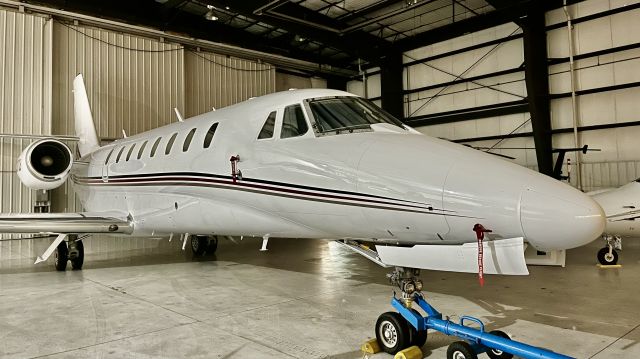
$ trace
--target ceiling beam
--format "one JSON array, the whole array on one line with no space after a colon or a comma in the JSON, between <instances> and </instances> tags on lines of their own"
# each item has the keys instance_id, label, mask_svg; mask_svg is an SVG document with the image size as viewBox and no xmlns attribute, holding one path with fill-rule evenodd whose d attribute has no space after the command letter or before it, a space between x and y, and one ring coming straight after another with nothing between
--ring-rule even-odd
<instances>
[{"instance_id":1,"label":"ceiling beam","mask_svg":"<svg viewBox=\"0 0 640 359\"><path fill-rule=\"evenodd\" d=\"M523 17L526 17L529 8L537 8L541 11L548 11L557 8L562 7L562 0L548 0L543 2L539 2L534 0L517 0L512 1L500 0L490 0L500 7L493 11L475 16L443 26L417 34L413 36L398 41L394 44L394 48L400 51L406 51L448 40L470 33L479 31L511 22L519 23ZM585 0L568 0L567 3L572 4L580 2Z\"/></svg>"},{"instance_id":2,"label":"ceiling beam","mask_svg":"<svg viewBox=\"0 0 640 359\"><path fill-rule=\"evenodd\" d=\"M209 21L198 15L181 11L174 13L167 13L171 8L152 0L137 0L133 1L123 0L102 1L98 0L38 0L29 2L43 4L52 7L78 13L121 21L132 24L178 33L186 34L190 37L237 46L257 51L271 53L305 61L321 64L326 64L336 68L345 68L345 62L330 60L315 53L293 47L287 37L270 39L241 30L216 21ZM174 2L174 4L180 5L180 1Z\"/></svg>"},{"instance_id":3,"label":"ceiling beam","mask_svg":"<svg viewBox=\"0 0 640 359\"><path fill-rule=\"evenodd\" d=\"M390 43L374 35L360 31L355 31L351 33L342 35L338 33L344 25L340 22L299 5L289 2L276 8L261 12L255 11L268 4L270 0L258 0L256 1L236 1L229 10L245 16L285 30L305 38L317 41L351 55L353 60L359 58L376 63L380 61L380 54L390 51ZM222 0L201 0L202 2L216 6L223 6L226 2Z\"/></svg>"}]
</instances>

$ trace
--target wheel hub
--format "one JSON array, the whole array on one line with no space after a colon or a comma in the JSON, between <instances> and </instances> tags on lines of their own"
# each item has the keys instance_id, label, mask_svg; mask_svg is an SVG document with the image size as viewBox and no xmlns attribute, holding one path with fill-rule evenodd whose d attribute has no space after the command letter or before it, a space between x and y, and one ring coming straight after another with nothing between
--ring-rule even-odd
<instances>
[{"instance_id":1,"label":"wheel hub","mask_svg":"<svg viewBox=\"0 0 640 359\"><path fill-rule=\"evenodd\" d=\"M614 258L613 254L609 253L606 253L604 257L607 262L611 262L615 259Z\"/></svg>"},{"instance_id":2,"label":"wheel hub","mask_svg":"<svg viewBox=\"0 0 640 359\"><path fill-rule=\"evenodd\" d=\"M453 359L466 359L465 355L463 355L465 354L459 351L455 351L453 354Z\"/></svg>"},{"instance_id":3,"label":"wheel hub","mask_svg":"<svg viewBox=\"0 0 640 359\"><path fill-rule=\"evenodd\" d=\"M388 321L384 321L380 327L380 336L384 345L389 348L394 347L397 343L398 338L397 337L397 333L396 329L392 323Z\"/></svg>"}]
</instances>

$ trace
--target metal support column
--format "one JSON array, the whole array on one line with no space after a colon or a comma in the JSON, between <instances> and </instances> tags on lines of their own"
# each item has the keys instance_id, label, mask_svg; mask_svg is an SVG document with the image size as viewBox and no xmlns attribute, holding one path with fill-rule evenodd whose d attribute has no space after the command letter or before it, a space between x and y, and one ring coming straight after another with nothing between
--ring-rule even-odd
<instances>
[{"instance_id":1,"label":"metal support column","mask_svg":"<svg viewBox=\"0 0 640 359\"><path fill-rule=\"evenodd\" d=\"M381 78L380 82L381 88L381 107L388 112L401 120L404 118L403 101L403 80L402 75L403 73L402 52L395 52L386 55L381 62Z\"/></svg>"},{"instance_id":2,"label":"metal support column","mask_svg":"<svg viewBox=\"0 0 640 359\"><path fill-rule=\"evenodd\" d=\"M553 172L552 140L550 110L549 87L549 76L547 60L547 36L545 28L545 11L531 7L526 18L522 19L526 85L534 139L539 172L551 176Z\"/></svg>"}]
</instances>

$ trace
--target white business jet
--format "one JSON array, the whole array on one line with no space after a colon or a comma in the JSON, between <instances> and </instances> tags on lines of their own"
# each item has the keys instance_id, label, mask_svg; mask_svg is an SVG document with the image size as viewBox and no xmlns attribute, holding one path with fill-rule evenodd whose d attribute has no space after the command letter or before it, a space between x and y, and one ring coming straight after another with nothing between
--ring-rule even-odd
<instances>
[{"instance_id":1,"label":"white business jet","mask_svg":"<svg viewBox=\"0 0 640 359\"><path fill-rule=\"evenodd\" d=\"M640 179L636 180L616 189L595 192L591 193L594 200L600 204L606 215L606 225L603 238L606 242L606 246L599 250L597 256L599 262L604 265L615 265L618 261L618 254L615 249L622 249L622 238L627 237L636 237L640 236L640 227L637 220L640 219Z\"/></svg>"},{"instance_id":2,"label":"white business jet","mask_svg":"<svg viewBox=\"0 0 640 359\"><path fill-rule=\"evenodd\" d=\"M69 259L74 269L81 269L84 261L84 248L79 235L102 233L124 236L155 236L180 234L196 255L216 251L218 238L237 236L262 236L264 249L270 237L333 239L385 267L395 267L390 281L399 288L407 306L420 290L419 268L482 273L528 274L524 258L524 241L542 251L572 248L589 243L602 233L605 223L603 209L590 197L561 182L480 151L420 134L364 99L342 91L313 89L281 92L257 98L100 146L81 74L74 81L75 124L80 158L74 161L72 150L57 138L43 139L29 145L18 158L17 169L21 181L31 189L54 189L69 178L86 212L53 214L5 214L0 216L0 232L56 234L56 239L35 263L43 261L55 253L55 269L65 270ZM375 333L387 352L394 353L408 344L421 346L426 339L426 331L395 337L390 333L407 332L409 325L389 327L391 322L378 320Z\"/></svg>"},{"instance_id":3,"label":"white business jet","mask_svg":"<svg viewBox=\"0 0 640 359\"><path fill-rule=\"evenodd\" d=\"M56 138L40 140L29 145L18 158L17 169L21 181L30 189L54 189L69 178L86 212L58 214L1 214L0 232L57 234L57 238L35 263L55 254L55 267L64 271L70 259L73 269L81 269L85 254L79 235L103 233L124 236L155 236L180 234L196 254L216 251L218 237L261 236L265 248L269 237L334 239L383 266L475 272L481 264L485 273L528 274L524 260L524 241L540 250L568 249L589 243L603 233L604 215L599 205L588 196L556 180L476 150L420 134L366 100L346 92L322 89L294 90L263 96L100 146L81 74L74 81L75 124L80 158L75 160L69 147ZM492 231L478 244L473 229L477 223ZM484 263L477 263L480 249L484 254Z\"/></svg>"}]
</instances>

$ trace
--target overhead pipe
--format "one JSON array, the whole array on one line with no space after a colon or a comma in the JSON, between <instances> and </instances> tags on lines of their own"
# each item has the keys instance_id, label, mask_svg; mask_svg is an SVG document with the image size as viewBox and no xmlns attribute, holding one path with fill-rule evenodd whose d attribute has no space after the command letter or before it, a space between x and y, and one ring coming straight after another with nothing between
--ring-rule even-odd
<instances>
[{"instance_id":1,"label":"overhead pipe","mask_svg":"<svg viewBox=\"0 0 640 359\"><path fill-rule=\"evenodd\" d=\"M574 147L577 148L581 147L580 144L578 132L578 109L576 93L575 72L574 55L572 19L567 7L567 0L563 0L563 8L567 21L567 30L569 50L569 69L571 89L572 115L574 140ZM581 167L581 156L580 152L575 152L576 156L575 160L576 170L576 185L579 190L583 190Z\"/></svg>"}]
</instances>

